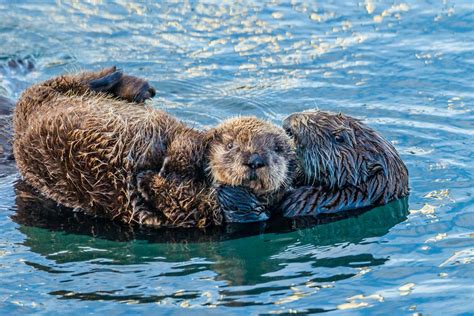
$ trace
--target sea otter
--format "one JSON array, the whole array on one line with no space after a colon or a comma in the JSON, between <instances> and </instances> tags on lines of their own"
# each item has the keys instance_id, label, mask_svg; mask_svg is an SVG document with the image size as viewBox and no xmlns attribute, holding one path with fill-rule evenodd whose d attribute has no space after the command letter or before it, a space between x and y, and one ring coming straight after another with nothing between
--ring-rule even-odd
<instances>
[{"instance_id":1,"label":"sea otter","mask_svg":"<svg viewBox=\"0 0 474 316\"><path fill-rule=\"evenodd\" d=\"M199 213L212 211L221 216L221 209L226 209L223 213L226 222L246 222L267 220L271 205L278 203L290 185L295 174L296 164L294 148L292 142L282 129L268 122L251 117L239 117L226 120L203 134L204 142L196 142L194 137L176 141L176 147L172 143L160 172L147 172L140 174L138 183L140 192L154 209L164 209L168 218L175 218L177 222L182 222L184 217L190 218L188 213L183 213L180 209L200 209ZM196 154L190 155L187 151L203 153L198 160L189 161L188 157L196 158ZM182 187L191 187L180 194L168 194ZM196 148L197 144L205 144L206 149ZM207 176L199 175L205 170ZM210 188L210 184L218 190Z\"/></svg>"},{"instance_id":2,"label":"sea otter","mask_svg":"<svg viewBox=\"0 0 474 316\"><path fill-rule=\"evenodd\" d=\"M64 75L30 87L22 95L14 112L14 152L19 170L26 181L46 196L64 205L97 216L154 226L181 227L219 225L224 222L223 205L231 208L230 216L226 216L227 221L266 219L264 203L256 203L255 195L262 201L270 201L283 190L287 180L291 178L294 154L291 141L282 130L255 118L241 118L224 122L211 131L200 131L190 128L165 112L146 107L143 101L155 95L155 90L144 80L123 74L112 68L97 72L87 72L75 75ZM237 177L233 176L234 170L215 167L229 164L236 159L248 169L237 171ZM226 154L222 150L229 150L228 137L235 137L236 150ZM233 186L219 194L219 186ZM254 133L252 138L239 137L248 132ZM234 203L235 198L243 198L244 203Z\"/></svg>"},{"instance_id":3,"label":"sea otter","mask_svg":"<svg viewBox=\"0 0 474 316\"><path fill-rule=\"evenodd\" d=\"M384 204L409 194L407 169L393 145L375 131L358 120L346 115L322 111L307 111L292 114L284 120L283 127L288 135L292 137L295 143L299 168L301 175L294 184L295 189L290 191L280 207L285 217L292 217L337 212Z\"/></svg>"}]
</instances>

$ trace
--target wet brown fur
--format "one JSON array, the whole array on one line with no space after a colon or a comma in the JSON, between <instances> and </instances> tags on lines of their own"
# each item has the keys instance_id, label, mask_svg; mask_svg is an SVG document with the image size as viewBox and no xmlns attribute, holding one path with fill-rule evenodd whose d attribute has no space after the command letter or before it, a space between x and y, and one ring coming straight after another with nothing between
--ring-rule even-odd
<instances>
[{"instance_id":1,"label":"wet brown fur","mask_svg":"<svg viewBox=\"0 0 474 316\"><path fill-rule=\"evenodd\" d=\"M185 135L169 147L163 168L159 173L153 172L144 174L139 182L144 184L139 187L144 197L157 209L165 207L160 204L164 196L178 188L187 187L187 190L179 190L181 194L170 194L175 197L172 202L174 207L165 206L172 211L168 216L178 222L204 223L207 218L195 218L179 211L180 208L197 209L197 214L219 209L214 187L221 185L248 187L259 198L262 205L271 205L281 198L293 179L295 167L295 155L292 141L282 129L272 124L253 117L237 117L225 121L201 135ZM258 153L265 160L265 166L256 170L253 176L250 168L244 164L252 153ZM209 214L221 221L223 215L216 211ZM204 153L200 156L188 154L188 150ZM202 137L202 142L195 142L196 137ZM189 161L189 157L193 157L194 161ZM231 149L229 143L233 144Z\"/></svg>"},{"instance_id":2,"label":"wet brown fur","mask_svg":"<svg viewBox=\"0 0 474 316\"><path fill-rule=\"evenodd\" d=\"M321 212L328 212L375 205L385 204L408 194L408 171L393 145L375 131L356 119L346 115L320 111L308 111L290 115L284 122L283 127L294 138L300 169L303 175L295 186L312 186L311 189L299 189L290 200L286 202L286 206L299 204L302 214L292 214L292 216L299 215L307 215L305 209L309 210L319 208Z\"/></svg>"},{"instance_id":3,"label":"wet brown fur","mask_svg":"<svg viewBox=\"0 0 474 316\"><path fill-rule=\"evenodd\" d=\"M89 88L89 82L113 73L116 69L106 69L101 71L61 76L33 86L23 93L17 105L14 116L14 152L20 172L26 181L46 196L64 205L97 216L148 225L179 227L219 225L224 221L212 184L248 185L259 193L274 193L287 184L294 155L290 140L282 130L253 118L242 118L228 121L207 132L198 131L188 127L166 113L129 101L137 101L137 86L143 85L143 81L124 76L119 85L106 93L93 92ZM265 146L279 145L290 153L286 156L278 147L278 156L269 155L269 170L258 174L259 181L248 181L244 171L231 169L219 170L220 147L225 137L236 137L239 148L243 148L262 151ZM236 173L240 182L225 174ZM272 140L276 134L279 142ZM224 166L232 167L226 160Z\"/></svg>"},{"instance_id":4,"label":"wet brown fur","mask_svg":"<svg viewBox=\"0 0 474 316\"><path fill-rule=\"evenodd\" d=\"M232 118L222 123L211 131L213 139L211 143L213 145L210 151L210 162L208 168L209 173L215 182L235 186L239 185L251 188L258 196L271 195L285 190L290 186L294 176L296 154L293 149L293 143L280 127L253 117L242 117L240 118ZM244 164L252 154L258 154L263 160L265 166L254 171Z\"/></svg>"},{"instance_id":5,"label":"wet brown fur","mask_svg":"<svg viewBox=\"0 0 474 316\"><path fill-rule=\"evenodd\" d=\"M131 222L140 222L141 216L140 197L134 178L137 172L144 170L159 170L163 162L166 148L172 141L191 129L164 112L149 108L141 104L127 102L133 94L126 88L127 94L114 96L110 94L96 93L89 90L88 82L113 72L116 69L107 69L100 72L61 76L33 86L23 93L16 107L14 117L14 152L19 170L24 179L49 198L69 207L80 209L89 214ZM165 215L157 210L154 214L162 226L169 225Z\"/></svg>"}]
</instances>

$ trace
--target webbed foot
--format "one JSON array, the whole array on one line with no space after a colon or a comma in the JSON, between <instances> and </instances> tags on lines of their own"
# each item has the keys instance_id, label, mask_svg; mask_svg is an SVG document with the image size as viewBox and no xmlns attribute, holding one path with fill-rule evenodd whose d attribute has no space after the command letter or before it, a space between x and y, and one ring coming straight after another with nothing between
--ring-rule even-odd
<instances>
[{"instance_id":1,"label":"webbed foot","mask_svg":"<svg viewBox=\"0 0 474 316\"><path fill-rule=\"evenodd\" d=\"M122 80L123 74L121 71L115 71L102 77L91 81L89 83L89 88L94 91L99 92L110 92L114 87L118 85L121 80Z\"/></svg>"},{"instance_id":2,"label":"webbed foot","mask_svg":"<svg viewBox=\"0 0 474 316\"><path fill-rule=\"evenodd\" d=\"M133 76L125 75L122 71L118 71L114 69L114 71L102 77L89 82L89 87L92 91L109 93L119 98L126 100L130 102L141 103L148 99L152 98L156 95L156 91L146 80Z\"/></svg>"}]
</instances>

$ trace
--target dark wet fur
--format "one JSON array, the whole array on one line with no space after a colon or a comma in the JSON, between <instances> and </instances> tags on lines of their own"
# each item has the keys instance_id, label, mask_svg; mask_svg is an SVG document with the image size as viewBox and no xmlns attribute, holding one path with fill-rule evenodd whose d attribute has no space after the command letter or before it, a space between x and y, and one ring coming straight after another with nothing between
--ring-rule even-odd
<instances>
[{"instance_id":1,"label":"dark wet fur","mask_svg":"<svg viewBox=\"0 0 474 316\"><path fill-rule=\"evenodd\" d=\"M353 212L342 212L335 214L321 214L314 217L278 218L267 222L238 224L209 227L205 229L153 228L136 225L127 225L123 223L95 217L58 205L55 201L46 198L25 182L20 180L15 185L15 209L11 218L17 223L25 226L45 228L49 230L90 236L117 241L129 241L137 239L144 240L155 243L177 243L221 241L266 233L285 233L300 229L304 229L346 219L350 217L366 216L371 220L361 221L359 226L346 227L347 233L342 235L340 231L334 231L334 239L338 236L344 240L348 236L359 236L357 240L373 236L382 236L394 225L406 219L408 212L407 200L403 199L391 203L382 209L364 209ZM315 231L309 230L312 239L317 235L318 226ZM342 223L338 228L345 227ZM302 235L307 230L301 230Z\"/></svg>"},{"instance_id":2,"label":"dark wet fur","mask_svg":"<svg viewBox=\"0 0 474 316\"><path fill-rule=\"evenodd\" d=\"M57 77L31 87L22 94L15 111L14 122L15 136L13 145L19 171L26 181L47 197L67 206L95 216L156 227L205 227L223 224L223 216L214 187L212 186L214 174L205 172L209 159L208 153L214 145L214 130L208 133L190 128L164 112L144 106L143 101L156 93L145 80L123 74L113 67L96 72L88 72ZM280 128L279 132L284 138L288 138ZM251 201L251 197L243 200Z\"/></svg>"},{"instance_id":3,"label":"dark wet fur","mask_svg":"<svg viewBox=\"0 0 474 316\"><path fill-rule=\"evenodd\" d=\"M295 183L296 188L288 194L282 206L283 214L288 217L315 215L322 213L331 213L372 206L385 204L391 201L405 196L409 193L408 184L408 171L393 145L375 131L356 119L346 115L320 111L310 111L293 114L284 121L284 128L295 140L300 168L302 174L301 181Z\"/></svg>"}]
</instances>

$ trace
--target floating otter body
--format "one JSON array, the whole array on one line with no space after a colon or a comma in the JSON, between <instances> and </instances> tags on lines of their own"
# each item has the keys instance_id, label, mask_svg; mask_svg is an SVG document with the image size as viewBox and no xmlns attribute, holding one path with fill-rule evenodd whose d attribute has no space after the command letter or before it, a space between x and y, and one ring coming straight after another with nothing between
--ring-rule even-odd
<instances>
[{"instance_id":1,"label":"floating otter body","mask_svg":"<svg viewBox=\"0 0 474 316\"><path fill-rule=\"evenodd\" d=\"M373 130L358 120L345 115L321 111L307 111L309 112L294 113L284 120L283 127L294 140L301 173L300 180L295 183L296 188L288 194L281 207L284 216L290 217L331 213L384 204L403 197L409 193L408 184L408 171L393 145Z\"/></svg>"},{"instance_id":2,"label":"floating otter body","mask_svg":"<svg viewBox=\"0 0 474 316\"><path fill-rule=\"evenodd\" d=\"M223 223L223 212L218 201L226 203L234 198L236 194L218 194L212 185L243 185L245 188L236 188L238 196L273 195L285 184L284 177L279 181L273 178L267 181L267 174L274 174L273 168L283 168L289 175L291 166L277 159L281 156L291 158L293 154L290 140L281 129L275 129L283 142L278 144L285 150L272 157L266 166L272 169L266 173L261 170L247 172L253 179L242 178L240 182L233 180L229 182L231 169L215 171L221 156L207 154L217 152L222 144L217 141L228 131L240 131L235 125L225 122L209 132L193 130L166 113L144 106L143 101L153 96L155 92L146 81L119 73L112 67L99 72L60 76L29 88L22 95L17 105L14 116L14 152L20 172L26 181L46 196L68 207L80 209L89 214L123 221L128 223L137 222L145 225L181 227L219 225ZM265 218L262 207L248 202L243 209L248 213L256 215L249 220L261 220ZM263 135L273 135L268 130L269 124L253 118L239 120L257 122L261 128L257 132ZM250 158L244 161L250 170L262 168L259 161L253 163ZM240 132L248 127L247 123L241 126ZM252 193L245 189L256 189Z\"/></svg>"},{"instance_id":3,"label":"floating otter body","mask_svg":"<svg viewBox=\"0 0 474 316\"><path fill-rule=\"evenodd\" d=\"M93 73L61 76L33 86L24 91L17 104L14 115L14 136L13 147L18 169L25 180L46 196L68 207L80 209L89 214L111 218L118 218L126 222L139 221L139 215L137 211L138 197L134 189L133 173L137 170L152 168L162 164L165 145L186 127L175 119L163 112L148 109L142 105L124 101L131 95L139 95L138 91L130 93L125 88L119 91L123 94L114 95L94 92L91 87L99 91L110 89L115 85L121 85L123 76L112 68ZM146 83L142 82L135 87L139 91Z\"/></svg>"}]
</instances>

